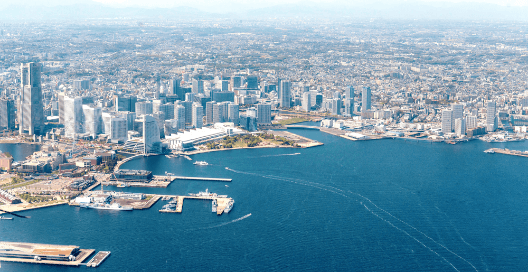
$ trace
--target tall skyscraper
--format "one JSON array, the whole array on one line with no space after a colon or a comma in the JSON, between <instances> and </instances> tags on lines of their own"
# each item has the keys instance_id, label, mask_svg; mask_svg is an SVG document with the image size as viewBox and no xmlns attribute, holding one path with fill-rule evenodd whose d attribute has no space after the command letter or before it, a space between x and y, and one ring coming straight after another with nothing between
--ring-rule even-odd
<instances>
[{"instance_id":1,"label":"tall skyscraper","mask_svg":"<svg viewBox=\"0 0 528 272\"><path fill-rule=\"evenodd\" d=\"M444 134L451 133L453 128L453 122L452 115L453 117L453 112L452 110L444 109L442 112L442 131Z\"/></svg>"},{"instance_id":2,"label":"tall skyscraper","mask_svg":"<svg viewBox=\"0 0 528 272\"><path fill-rule=\"evenodd\" d=\"M280 99L280 107L285 108L290 108L291 100L291 82L287 81L283 81L282 80L281 85L280 94L281 92Z\"/></svg>"},{"instance_id":3,"label":"tall skyscraper","mask_svg":"<svg viewBox=\"0 0 528 272\"><path fill-rule=\"evenodd\" d=\"M127 121L123 118L116 117L112 117L110 120L110 139L114 141L125 142L127 139ZM159 132L158 130L158 134L159 136Z\"/></svg>"},{"instance_id":4,"label":"tall skyscraper","mask_svg":"<svg viewBox=\"0 0 528 272\"><path fill-rule=\"evenodd\" d=\"M44 116L42 99L41 80L41 64L32 62L30 63L25 63L21 64L21 92L18 111L19 129L21 134L27 131L29 135L41 135L44 131Z\"/></svg>"},{"instance_id":5,"label":"tall skyscraper","mask_svg":"<svg viewBox=\"0 0 528 272\"><path fill-rule=\"evenodd\" d=\"M476 128L477 126L477 117L472 115L471 115L467 117L466 121L466 125L467 129L469 129Z\"/></svg>"},{"instance_id":6,"label":"tall skyscraper","mask_svg":"<svg viewBox=\"0 0 528 272\"><path fill-rule=\"evenodd\" d=\"M89 135L94 139L96 138L98 134L100 134L102 130L101 126L102 120L102 109L98 107L91 107L87 105L82 105L83 114L84 120L83 124L84 124L83 132L88 134Z\"/></svg>"},{"instance_id":7,"label":"tall skyscraper","mask_svg":"<svg viewBox=\"0 0 528 272\"><path fill-rule=\"evenodd\" d=\"M83 133L83 125L82 120L83 122L82 97L70 97L66 96L64 99L64 107L65 115L64 125L65 137L70 138L75 138L77 134Z\"/></svg>"},{"instance_id":8,"label":"tall skyscraper","mask_svg":"<svg viewBox=\"0 0 528 272\"><path fill-rule=\"evenodd\" d=\"M216 103L217 102L210 101L208 102L206 102L206 124L213 124L213 117L214 113L213 108Z\"/></svg>"},{"instance_id":9,"label":"tall skyscraper","mask_svg":"<svg viewBox=\"0 0 528 272\"><path fill-rule=\"evenodd\" d=\"M371 109L371 91L370 87L363 87L362 94L362 106L361 108L362 112L366 112L366 111Z\"/></svg>"},{"instance_id":10,"label":"tall skyscraper","mask_svg":"<svg viewBox=\"0 0 528 272\"><path fill-rule=\"evenodd\" d=\"M193 102L191 101L182 101L178 103L183 106L185 109L185 124L191 124L192 122L192 108Z\"/></svg>"},{"instance_id":11,"label":"tall skyscraper","mask_svg":"<svg viewBox=\"0 0 528 272\"><path fill-rule=\"evenodd\" d=\"M466 122L465 118L458 118L456 119L455 120L455 131L456 135L460 137L461 136L466 134Z\"/></svg>"},{"instance_id":12,"label":"tall skyscraper","mask_svg":"<svg viewBox=\"0 0 528 272\"><path fill-rule=\"evenodd\" d=\"M352 116L354 113L354 101L355 91L353 87L354 86L349 86L349 87L345 89L345 112L344 114L348 116Z\"/></svg>"},{"instance_id":13,"label":"tall skyscraper","mask_svg":"<svg viewBox=\"0 0 528 272\"><path fill-rule=\"evenodd\" d=\"M180 100L184 100L185 99L184 95L183 90L180 86L180 80L178 79L171 79L169 82L169 93L174 95L178 95L178 96Z\"/></svg>"},{"instance_id":14,"label":"tall skyscraper","mask_svg":"<svg viewBox=\"0 0 528 272\"><path fill-rule=\"evenodd\" d=\"M186 117L186 110L184 106L180 105L175 105L174 110L174 120L177 120L177 128L178 130L182 130L185 129Z\"/></svg>"},{"instance_id":15,"label":"tall skyscraper","mask_svg":"<svg viewBox=\"0 0 528 272\"><path fill-rule=\"evenodd\" d=\"M15 104L14 100L5 98L1 98L3 99L0 99L0 129L14 130L15 128Z\"/></svg>"},{"instance_id":16,"label":"tall skyscraper","mask_svg":"<svg viewBox=\"0 0 528 272\"><path fill-rule=\"evenodd\" d=\"M204 81L202 80L193 79L192 82L192 92L196 94L200 93L204 93Z\"/></svg>"},{"instance_id":17,"label":"tall skyscraper","mask_svg":"<svg viewBox=\"0 0 528 272\"><path fill-rule=\"evenodd\" d=\"M213 123L218 123L225 122L226 120L227 113L226 109L227 109L224 105L226 104L223 102L221 103L215 103L213 106Z\"/></svg>"},{"instance_id":18,"label":"tall skyscraper","mask_svg":"<svg viewBox=\"0 0 528 272\"><path fill-rule=\"evenodd\" d=\"M333 98L335 99L332 99L332 115L340 115L341 113L342 104L342 100L337 98Z\"/></svg>"},{"instance_id":19,"label":"tall skyscraper","mask_svg":"<svg viewBox=\"0 0 528 272\"><path fill-rule=\"evenodd\" d=\"M497 128L497 124L498 122L496 116L496 102L492 101L490 101L487 103L486 122L486 131L488 132L492 132L496 130Z\"/></svg>"},{"instance_id":20,"label":"tall skyscraper","mask_svg":"<svg viewBox=\"0 0 528 272\"><path fill-rule=\"evenodd\" d=\"M311 109L311 94L310 92L307 92L303 93L302 107L304 111L309 112Z\"/></svg>"},{"instance_id":21,"label":"tall skyscraper","mask_svg":"<svg viewBox=\"0 0 528 272\"><path fill-rule=\"evenodd\" d=\"M137 115L138 116L142 115L151 114L153 113L153 106L152 102L137 102L135 105L135 111Z\"/></svg>"},{"instance_id":22,"label":"tall skyscraper","mask_svg":"<svg viewBox=\"0 0 528 272\"><path fill-rule=\"evenodd\" d=\"M453 115L453 120L460 119L464 118L463 117L464 106L461 104L452 104L451 107L452 107Z\"/></svg>"},{"instance_id":23,"label":"tall skyscraper","mask_svg":"<svg viewBox=\"0 0 528 272\"><path fill-rule=\"evenodd\" d=\"M239 125L239 107L237 104L231 103L228 106L228 121L234 123L235 127Z\"/></svg>"},{"instance_id":24,"label":"tall skyscraper","mask_svg":"<svg viewBox=\"0 0 528 272\"><path fill-rule=\"evenodd\" d=\"M271 104L264 103L266 104L258 104L257 107L257 124L271 124Z\"/></svg>"},{"instance_id":25,"label":"tall skyscraper","mask_svg":"<svg viewBox=\"0 0 528 272\"><path fill-rule=\"evenodd\" d=\"M221 80L220 82L221 86L220 87L222 92L226 92L229 91L229 81L227 80Z\"/></svg>"},{"instance_id":26,"label":"tall skyscraper","mask_svg":"<svg viewBox=\"0 0 528 272\"><path fill-rule=\"evenodd\" d=\"M89 90L90 88L90 81L88 80L74 80L74 89L77 90Z\"/></svg>"},{"instance_id":27,"label":"tall skyscraper","mask_svg":"<svg viewBox=\"0 0 528 272\"><path fill-rule=\"evenodd\" d=\"M142 117L143 137L144 148L143 152L144 154L153 153L161 153L160 136L160 131L157 120L153 117L149 115L145 115Z\"/></svg>"},{"instance_id":28,"label":"tall skyscraper","mask_svg":"<svg viewBox=\"0 0 528 272\"><path fill-rule=\"evenodd\" d=\"M234 76L233 78L232 76L233 85L232 83L233 88L237 88L241 87L242 83L242 78L239 76Z\"/></svg>"},{"instance_id":29,"label":"tall skyscraper","mask_svg":"<svg viewBox=\"0 0 528 272\"><path fill-rule=\"evenodd\" d=\"M203 126L203 107L199 104L194 102L192 110L193 111L192 118L192 123L193 127L198 128L202 128Z\"/></svg>"}]
</instances>

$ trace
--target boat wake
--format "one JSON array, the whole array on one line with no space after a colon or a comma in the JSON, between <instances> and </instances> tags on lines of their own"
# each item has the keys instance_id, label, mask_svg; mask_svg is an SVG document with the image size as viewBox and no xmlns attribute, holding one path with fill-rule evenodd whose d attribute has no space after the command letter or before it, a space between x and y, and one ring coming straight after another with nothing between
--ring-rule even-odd
<instances>
[{"instance_id":1,"label":"boat wake","mask_svg":"<svg viewBox=\"0 0 528 272\"><path fill-rule=\"evenodd\" d=\"M412 239L433 253L454 269L455 271L459 271L455 265L446 259L447 258L437 251L445 250L444 255L448 253L468 264L474 271L478 272L478 269L471 263L467 260L432 238L412 225L393 215L373 202L368 198L358 193L351 191L347 191L331 186L299 179L290 178L286 178L270 175L263 175L255 173L245 172L232 169L226 169L236 173L257 176L269 179L288 182L301 185L315 188L336 194L352 200L356 202L363 207L370 213L389 225ZM432 244L426 245L426 241L432 242ZM232 222L224 223L225 225ZM436 248L436 251L432 248ZM401 226L396 226L397 224Z\"/></svg>"},{"instance_id":2,"label":"boat wake","mask_svg":"<svg viewBox=\"0 0 528 272\"><path fill-rule=\"evenodd\" d=\"M233 223L243 220L251 216L252 214L250 213L240 218L227 222L214 226L203 228L199 228L199 230L211 229L220 227Z\"/></svg>"},{"instance_id":3,"label":"boat wake","mask_svg":"<svg viewBox=\"0 0 528 272\"><path fill-rule=\"evenodd\" d=\"M264 155L260 157L271 157L286 156L293 156L302 154L300 153L293 153L291 154L285 154L269 155Z\"/></svg>"}]
</instances>

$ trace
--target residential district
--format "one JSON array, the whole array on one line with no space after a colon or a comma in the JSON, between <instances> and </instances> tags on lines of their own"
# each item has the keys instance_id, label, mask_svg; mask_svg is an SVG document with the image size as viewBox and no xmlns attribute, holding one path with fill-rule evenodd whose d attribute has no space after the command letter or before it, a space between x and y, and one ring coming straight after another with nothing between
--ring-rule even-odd
<instances>
[{"instance_id":1,"label":"residential district","mask_svg":"<svg viewBox=\"0 0 528 272\"><path fill-rule=\"evenodd\" d=\"M58 204L87 205L94 202L107 203L121 199L120 205L138 209L149 207L157 196L109 192L93 193L91 189L98 185L165 187L178 177L168 173L162 176L119 169L123 163L139 156L164 155L170 158L215 150L238 148L288 147L295 148L310 147L323 144L285 130L289 128L317 129L351 140L371 140L387 138L400 138L455 143L478 139L494 142L525 140L528 121L528 38L520 25L471 22L461 25L447 23L370 21L358 22L283 20L262 21L200 20L183 23L166 21L94 20L73 23L63 22L37 24L13 23L0 25L0 124L3 143L39 144L39 150L24 160L16 161L7 152L0 155L0 165L3 170L0 195L2 209L20 210ZM177 209L183 200L175 196L172 208ZM214 201L230 204L227 197Z\"/></svg>"}]
</instances>

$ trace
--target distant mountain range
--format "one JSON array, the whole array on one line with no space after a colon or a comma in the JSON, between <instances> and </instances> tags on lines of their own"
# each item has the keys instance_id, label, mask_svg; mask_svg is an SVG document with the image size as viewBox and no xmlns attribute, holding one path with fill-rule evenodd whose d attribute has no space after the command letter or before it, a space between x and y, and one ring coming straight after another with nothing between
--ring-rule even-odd
<instances>
[{"instance_id":1,"label":"distant mountain range","mask_svg":"<svg viewBox=\"0 0 528 272\"><path fill-rule=\"evenodd\" d=\"M93 18L161 19L166 20L216 18L248 19L283 18L320 18L343 19L371 19L444 20L499 20L528 21L528 7L511 7L480 3L450 3L410 1L401 1L397 2L384 0L365 3L347 4L327 4L306 2L301 5L297 4L286 4L254 9L243 7L216 9L208 5L209 12L193 7L159 8L127 7L114 7L88 0L78 0L73 3L67 0L49 0L45 1L27 0L3 0L0 9L0 21L17 20L83 20ZM222 10L225 12L211 12L211 10Z\"/></svg>"}]
</instances>

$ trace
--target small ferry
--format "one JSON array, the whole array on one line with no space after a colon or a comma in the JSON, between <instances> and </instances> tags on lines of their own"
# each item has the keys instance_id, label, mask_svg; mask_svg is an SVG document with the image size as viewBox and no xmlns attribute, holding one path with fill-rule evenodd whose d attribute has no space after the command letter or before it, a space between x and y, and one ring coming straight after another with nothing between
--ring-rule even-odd
<instances>
[{"instance_id":1,"label":"small ferry","mask_svg":"<svg viewBox=\"0 0 528 272\"><path fill-rule=\"evenodd\" d=\"M217 199L213 199L212 204L212 211L213 213L217 212L217 207L218 207L217 203Z\"/></svg>"},{"instance_id":2,"label":"small ferry","mask_svg":"<svg viewBox=\"0 0 528 272\"><path fill-rule=\"evenodd\" d=\"M0 216L0 220L12 220L13 218L6 217L2 216Z\"/></svg>"},{"instance_id":3,"label":"small ferry","mask_svg":"<svg viewBox=\"0 0 528 272\"><path fill-rule=\"evenodd\" d=\"M495 153L494 149L487 149L489 150L485 150L484 152L490 154L494 154Z\"/></svg>"},{"instance_id":4,"label":"small ferry","mask_svg":"<svg viewBox=\"0 0 528 272\"><path fill-rule=\"evenodd\" d=\"M205 166L209 165L207 162L203 161L197 161L192 164L196 165Z\"/></svg>"}]
</instances>

